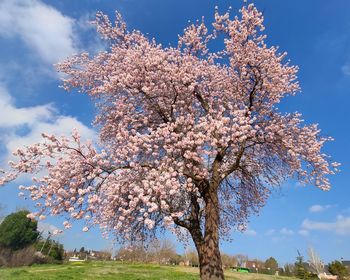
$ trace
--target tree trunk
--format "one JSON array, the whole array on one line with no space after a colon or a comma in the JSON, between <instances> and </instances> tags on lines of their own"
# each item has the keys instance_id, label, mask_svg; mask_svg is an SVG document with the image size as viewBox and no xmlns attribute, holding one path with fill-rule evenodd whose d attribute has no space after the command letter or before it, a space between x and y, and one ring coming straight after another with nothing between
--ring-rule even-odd
<instances>
[{"instance_id":1,"label":"tree trunk","mask_svg":"<svg viewBox=\"0 0 350 280\"><path fill-rule=\"evenodd\" d=\"M199 258L200 272L200 280L223 280L224 276L221 259L219 245L219 210L218 199L216 191L208 192L208 197L206 198L205 215L205 230L203 239L199 242L195 242Z\"/></svg>"},{"instance_id":2,"label":"tree trunk","mask_svg":"<svg viewBox=\"0 0 350 280\"><path fill-rule=\"evenodd\" d=\"M200 276L200 280L223 280L224 276L221 259L220 252L218 244L218 241L208 237L206 241L202 246L201 251L199 254Z\"/></svg>"}]
</instances>

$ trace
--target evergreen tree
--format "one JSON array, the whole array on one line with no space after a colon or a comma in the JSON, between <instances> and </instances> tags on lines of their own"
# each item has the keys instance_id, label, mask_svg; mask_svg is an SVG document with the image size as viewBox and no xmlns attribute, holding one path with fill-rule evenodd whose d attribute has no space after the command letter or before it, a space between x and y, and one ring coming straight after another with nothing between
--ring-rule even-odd
<instances>
[{"instance_id":1,"label":"evergreen tree","mask_svg":"<svg viewBox=\"0 0 350 280\"><path fill-rule=\"evenodd\" d=\"M349 275L349 273L347 269L344 265L344 264L339 261L334 261L329 264L328 265L329 272L334 275L337 275L339 280L341 280L345 279L345 277Z\"/></svg>"},{"instance_id":2,"label":"evergreen tree","mask_svg":"<svg viewBox=\"0 0 350 280\"><path fill-rule=\"evenodd\" d=\"M29 212L25 210L22 210L15 213L13 213L7 216L0 225L0 246L14 250L22 249L36 242L40 232L37 231L37 221L26 218Z\"/></svg>"},{"instance_id":3,"label":"evergreen tree","mask_svg":"<svg viewBox=\"0 0 350 280\"><path fill-rule=\"evenodd\" d=\"M295 276L300 279L309 279L309 274L306 268L304 263L304 259L302 255L301 255L299 251L298 250L298 255L296 259L295 266Z\"/></svg>"}]
</instances>

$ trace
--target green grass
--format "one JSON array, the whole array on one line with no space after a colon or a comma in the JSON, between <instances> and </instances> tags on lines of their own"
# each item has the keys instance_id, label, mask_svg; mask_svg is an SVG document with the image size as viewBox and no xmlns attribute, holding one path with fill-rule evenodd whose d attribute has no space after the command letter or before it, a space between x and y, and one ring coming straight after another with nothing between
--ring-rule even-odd
<instances>
[{"instance_id":1,"label":"green grass","mask_svg":"<svg viewBox=\"0 0 350 280\"><path fill-rule=\"evenodd\" d=\"M60 279L69 280L95 279L112 280L175 280L179 279L184 280L195 280L199 279L198 269L194 268L175 266L163 266L147 264L123 264L119 262L85 262L80 263L75 263L59 265L35 265L30 267L12 268L0 268L0 280L56 280ZM266 275L239 273L237 272L225 271L226 280L295 280L295 278L271 276Z\"/></svg>"}]
</instances>

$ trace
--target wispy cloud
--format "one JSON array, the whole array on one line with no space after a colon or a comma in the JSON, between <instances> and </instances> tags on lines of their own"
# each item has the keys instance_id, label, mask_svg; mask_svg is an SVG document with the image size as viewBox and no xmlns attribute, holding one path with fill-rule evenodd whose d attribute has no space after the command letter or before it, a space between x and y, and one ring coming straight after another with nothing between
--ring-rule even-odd
<instances>
[{"instance_id":1,"label":"wispy cloud","mask_svg":"<svg viewBox=\"0 0 350 280\"><path fill-rule=\"evenodd\" d=\"M46 236L50 234L60 235L62 234L60 229L59 229L55 226L51 224L39 221L38 224L38 231L44 236Z\"/></svg>"},{"instance_id":2,"label":"wispy cloud","mask_svg":"<svg viewBox=\"0 0 350 280\"><path fill-rule=\"evenodd\" d=\"M277 230L273 231L270 235L272 241L277 243L284 242L289 242L287 241L294 237L295 233L294 231L285 227L284 227L279 230Z\"/></svg>"},{"instance_id":3,"label":"wispy cloud","mask_svg":"<svg viewBox=\"0 0 350 280\"><path fill-rule=\"evenodd\" d=\"M317 205L313 205L309 208L309 212L314 213L316 213L323 212L332 207L332 205L321 205L315 204Z\"/></svg>"},{"instance_id":4,"label":"wispy cloud","mask_svg":"<svg viewBox=\"0 0 350 280\"><path fill-rule=\"evenodd\" d=\"M298 234L304 236L308 236L309 235L309 231L304 229L300 229L298 232Z\"/></svg>"},{"instance_id":5,"label":"wispy cloud","mask_svg":"<svg viewBox=\"0 0 350 280\"><path fill-rule=\"evenodd\" d=\"M279 230L280 234L287 236L289 236L294 235L294 231L290 229L284 227L284 229L283 227L280 231Z\"/></svg>"},{"instance_id":6,"label":"wispy cloud","mask_svg":"<svg viewBox=\"0 0 350 280\"><path fill-rule=\"evenodd\" d=\"M248 229L242 233L249 236L256 236L257 234L257 232L255 230L251 229Z\"/></svg>"},{"instance_id":7,"label":"wispy cloud","mask_svg":"<svg viewBox=\"0 0 350 280\"><path fill-rule=\"evenodd\" d=\"M5 37L18 37L30 48L37 54L38 58L49 64L55 63L77 52L76 40L73 28L74 23L74 19L64 15L59 11L53 7L46 4L38 0L4 0L0 2L0 36Z\"/></svg>"},{"instance_id":8,"label":"wispy cloud","mask_svg":"<svg viewBox=\"0 0 350 280\"><path fill-rule=\"evenodd\" d=\"M270 236L274 234L276 231L275 229L269 229L269 230L265 232L266 237L267 236Z\"/></svg>"},{"instance_id":9,"label":"wispy cloud","mask_svg":"<svg viewBox=\"0 0 350 280\"><path fill-rule=\"evenodd\" d=\"M294 235L295 233L294 231L285 227L284 227L279 230L274 229L270 229L265 232L265 236L272 236L274 240L276 240L282 238L286 238L286 237Z\"/></svg>"},{"instance_id":10,"label":"wispy cloud","mask_svg":"<svg viewBox=\"0 0 350 280\"><path fill-rule=\"evenodd\" d=\"M350 75L350 63L348 64L346 64L342 66L342 72L346 75Z\"/></svg>"},{"instance_id":11,"label":"wispy cloud","mask_svg":"<svg viewBox=\"0 0 350 280\"><path fill-rule=\"evenodd\" d=\"M335 233L338 235L350 235L350 217L346 217L339 214L334 222L324 222L314 221L307 219L305 219L302 223L302 229L310 231L330 231Z\"/></svg>"},{"instance_id":12,"label":"wispy cloud","mask_svg":"<svg viewBox=\"0 0 350 280\"><path fill-rule=\"evenodd\" d=\"M240 230L242 234L249 236L256 236L257 234L257 232L255 230L251 229L247 226L239 226L238 228L239 232Z\"/></svg>"}]
</instances>

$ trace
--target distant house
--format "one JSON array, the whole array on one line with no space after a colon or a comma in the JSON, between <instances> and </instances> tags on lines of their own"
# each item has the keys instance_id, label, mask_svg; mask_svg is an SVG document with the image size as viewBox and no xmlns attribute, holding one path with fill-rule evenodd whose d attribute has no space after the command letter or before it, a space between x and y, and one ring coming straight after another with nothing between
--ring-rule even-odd
<instances>
[{"instance_id":1,"label":"distant house","mask_svg":"<svg viewBox=\"0 0 350 280\"><path fill-rule=\"evenodd\" d=\"M264 269L264 263L262 261L256 260L249 260L242 264L242 266L246 268L247 268L251 271L253 272L257 272L263 269Z\"/></svg>"},{"instance_id":2,"label":"distant house","mask_svg":"<svg viewBox=\"0 0 350 280\"><path fill-rule=\"evenodd\" d=\"M111 260L112 258L112 256L110 252L104 251L96 251L92 250L80 252L76 252L76 250L74 251L66 251L65 254L65 258L69 260L70 261L80 261L89 259L94 260Z\"/></svg>"},{"instance_id":3,"label":"distant house","mask_svg":"<svg viewBox=\"0 0 350 280\"><path fill-rule=\"evenodd\" d=\"M88 257L89 259L106 260L111 260L112 258L112 256L110 252L104 251L96 251L92 250L90 251L89 252Z\"/></svg>"},{"instance_id":4,"label":"distant house","mask_svg":"<svg viewBox=\"0 0 350 280\"><path fill-rule=\"evenodd\" d=\"M71 257L69 257L68 261L71 262L81 262L86 260L81 260L79 257L75 256Z\"/></svg>"}]
</instances>

